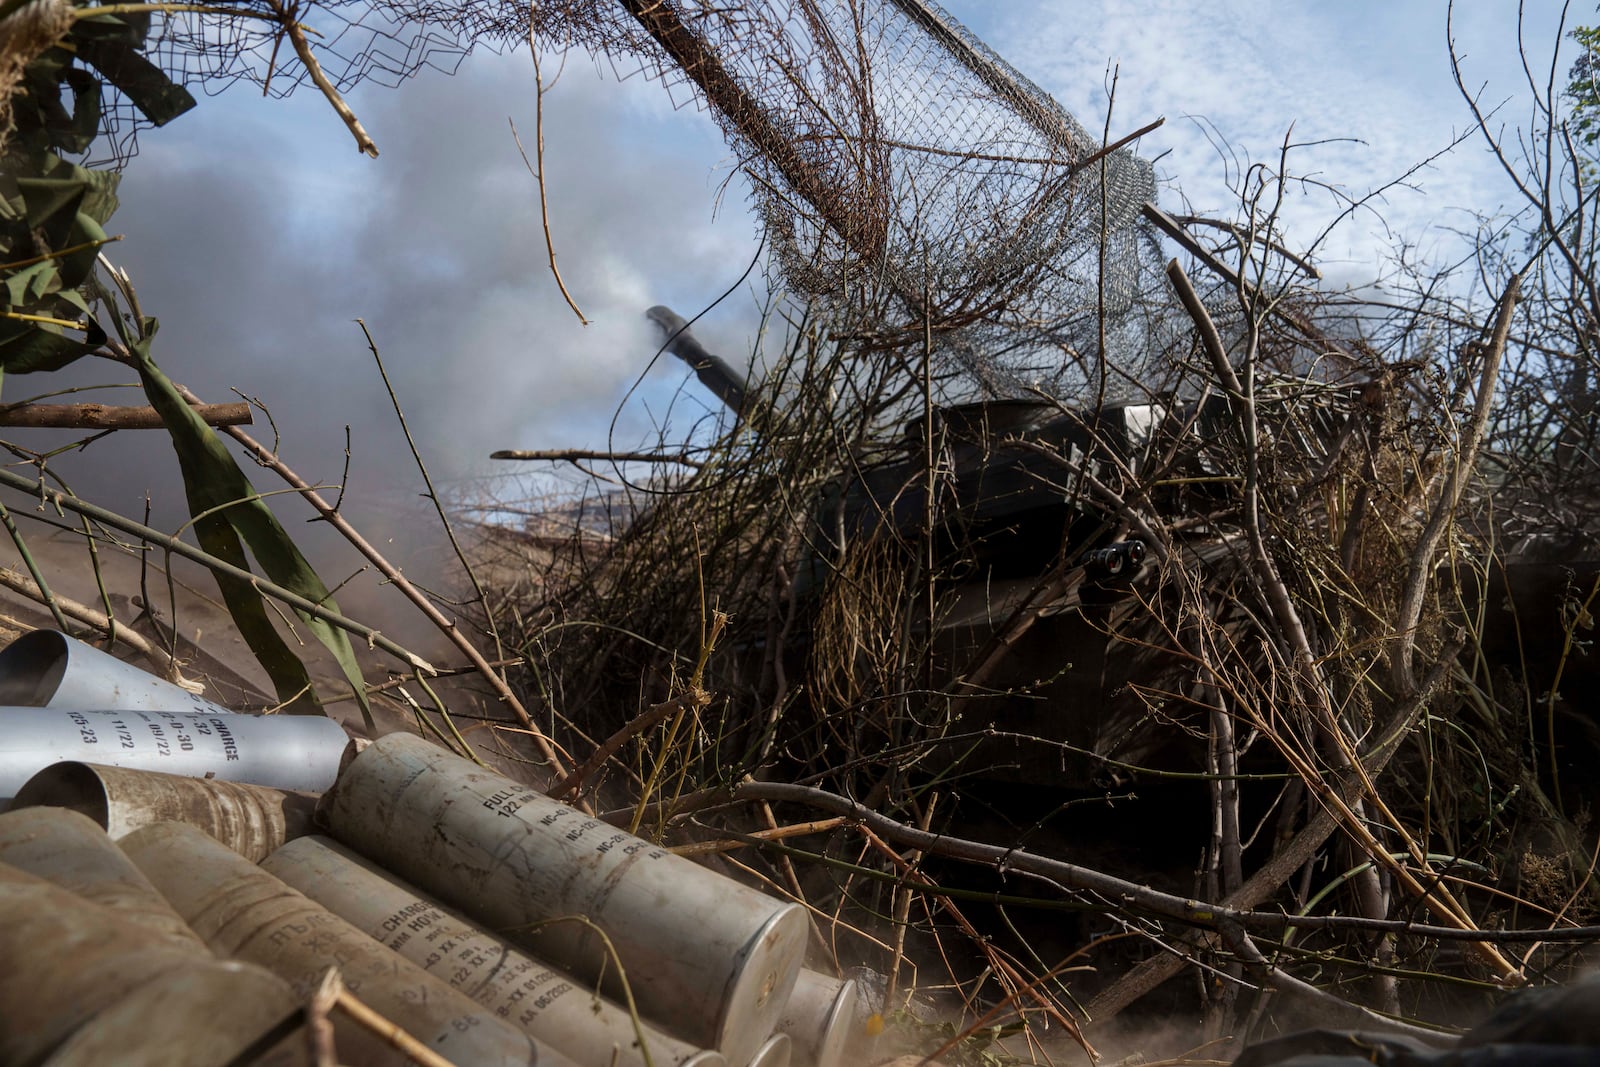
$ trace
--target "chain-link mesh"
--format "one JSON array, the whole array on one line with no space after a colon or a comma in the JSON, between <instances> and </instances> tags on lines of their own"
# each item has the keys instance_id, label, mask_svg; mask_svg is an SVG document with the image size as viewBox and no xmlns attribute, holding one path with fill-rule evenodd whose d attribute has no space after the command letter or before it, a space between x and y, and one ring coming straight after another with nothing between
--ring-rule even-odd
<instances>
[{"instance_id":1,"label":"chain-link mesh","mask_svg":"<svg viewBox=\"0 0 1600 1067\"><path fill-rule=\"evenodd\" d=\"M227 10L155 12L144 46L145 57L175 82L193 91L215 95L243 81L281 99L311 79L280 28L285 21L304 24L312 51L331 82L342 93L367 80L391 87L427 67L452 74L476 44L497 48L504 40L490 33L478 34L459 31L477 27L453 18L435 24L388 5L367 0L324 0L320 3L244 0ZM108 83L102 91L100 133L84 162L122 166L136 153L138 133L151 124L132 102Z\"/></svg>"},{"instance_id":2,"label":"chain-link mesh","mask_svg":"<svg viewBox=\"0 0 1600 1067\"><path fill-rule=\"evenodd\" d=\"M709 103L750 177L786 285L884 317L883 290L898 296L905 324L932 318L943 358L977 395L1006 396L1041 388L1065 397L1091 388L1113 398L1153 382L1162 339L1151 336L1140 294L1158 291L1159 248L1141 221L1140 208L1156 196L1151 166L1126 150L1101 154L1101 141L935 4L917 0L777 0L732 6L703 0L630 0L602 5L580 0L549 0L534 9L533 29L550 43L579 45L622 62L634 61L677 91L689 86ZM898 323L885 320L878 328L890 335ZM1103 339L1109 360L1098 360Z\"/></svg>"},{"instance_id":3,"label":"chain-link mesh","mask_svg":"<svg viewBox=\"0 0 1600 1067\"><path fill-rule=\"evenodd\" d=\"M474 46L498 49L534 33L548 44L582 46L632 73L641 70L661 80L680 103L692 97L710 105L749 177L784 284L804 295L833 301L850 327L886 344L925 321L933 322L950 395L1009 396L1040 388L1065 397L1089 389L1113 399L1156 384L1164 341L1150 324L1175 319L1146 313L1141 294L1161 293L1158 245L1141 220L1140 208L1156 196L1151 166L1128 150L1102 153L1100 140L935 4L922 0L770 0L733 4L699 0L546 0L530 7L510 0L328 0L316 5L247 0L233 14L176 13L160 17L147 46L151 59L183 84L214 93L242 79L284 96L308 78L278 28L286 16L321 32L312 45L328 76L342 92L369 78L389 85L427 66L451 71ZM125 157L138 124L132 108L114 102L106 114L111 154Z\"/></svg>"}]
</instances>

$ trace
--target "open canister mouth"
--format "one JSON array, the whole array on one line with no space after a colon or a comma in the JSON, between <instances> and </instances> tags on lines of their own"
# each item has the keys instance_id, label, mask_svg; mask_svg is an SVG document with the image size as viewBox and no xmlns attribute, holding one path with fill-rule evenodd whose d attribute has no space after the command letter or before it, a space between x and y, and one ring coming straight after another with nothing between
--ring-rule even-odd
<instances>
[{"instance_id":1,"label":"open canister mouth","mask_svg":"<svg viewBox=\"0 0 1600 1067\"><path fill-rule=\"evenodd\" d=\"M173 820L196 826L253 862L259 862L287 841L312 832L317 795L311 793L288 791L244 783L98 765L76 761L62 761L39 771L18 790L11 809L65 808L84 814L115 840L149 824Z\"/></svg>"},{"instance_id":2,"label":"open canister mouth","mask_svg":"<svg viewBox=\"0 0 1600 1067\"><path fill-rule=\"evenodd\" d=\"M37 630L20 636L0 652L0 705L47 707L59 688L67 670L69 655L68 636L54 630Z\"/></svg>"},{"instance_id":3,"label":"open canister mouth","mask_svg":"<svg viewBox=\"0 0 1600 1067\"><path fill-rule=\"evenodd\" d=\"M224 708L62 632L45 628L24 634L0 651L0 706L125 710L177 710L229 714Z\"/></svg>"}]
</instances>

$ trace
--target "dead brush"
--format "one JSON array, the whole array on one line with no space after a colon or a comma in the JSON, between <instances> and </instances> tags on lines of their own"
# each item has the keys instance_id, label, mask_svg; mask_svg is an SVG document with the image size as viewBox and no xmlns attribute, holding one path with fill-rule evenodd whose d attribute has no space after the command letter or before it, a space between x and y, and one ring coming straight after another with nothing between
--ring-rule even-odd
<instances>
[{"instance_id":1,"label":"dead brush","mask_svg":"<svg viewBox=\"0 0 1600 1067\"><path fill-rule=\"evenodd\" d=\"M520 617L523 646L537 657L550 681L539 698L563 715L580 706L590 710L584 729L603 735L632 717L624 709L671 698L671 678L692 668L700 653L698 623L687 633L681 624L715 610L730 619L724 649L704 665L704 686L722 698L759 710L718 742L731 768L761 749L768 721L781 713L786 698L784 648L797 621L792 614L795 581L804 581L818 535L814 522L814 505L874 416L827 403L828 392L860 386L838 346L827 341L813 323L797 321L791 346L747 403L745 420L722 431L696 454L699 467L683 474L661 473L614 491L633 522L602 545L575 531L572 549L551 548L570 562L541 575L532 597L505 605L506 615ZM580 674L565 665L586 663Z\"/></svg>"},{"instance_id":2,"label":"dead brush","mask_svg":"<svg viewBox=\"0 0 1600 1067\"><path fill-rule=\"evenodd\" d=\"M735 841L760 850L738 862L755 876L814 908L833 959L872 958L891 975L914 961L922 985L946 983L977 1021L993 1002L1016 1004L1023 1022L1012 1055L1031 1045L1047 1019L1073 1018L1072 996L1049 947L1006 941L941 901L961 890L924 871L930 857L855 845L849 822L822 827L796 809L694 813L787 781L849 797L905 825L958 827L971 818L986 767L962 756L1007 731L999 707L1027 707L1070 664L1037 663L1027 677L978 673L997 653L954 649L934 639L957 604L951 593L973 572L974 547L953 536L948 440L902 438L897 419L931 411L934 392L909 359L830 349L812 329L752 392L755 414L700 454L691 473L631 485L640 517L545 598L516 606L522 642L538 660L541 695L598 737L672 698L694 664L711 702L694 718L679 709L631 739L608 773L632 824L723 852ZM1052 490L1071 500L1092 492L1111 515L1105 530L1144 530L1158 562L1134 588L1132 609L1106 618L1105 641L1144 650L1128 695L1147 710L1127 727L1159 740L1155 748L1082 751L1111 778L1145 784L1182 779L1207 789L1214 818L1192 874L1199 897L1249 909L1277 899L1314 921L1332 908L1383 923L1398 909L1424 909L1433 924L1469 930L1482 921L1480 890L1441 862L1427 798L1376 784L1390 759L1413 781L1412 727L1436 721L1457 618L1428 565L1421 613L1407 624L1403 610L1429 515L1445 507L1438 457L1462 432L1403 384L1374 395L1382 358L1342 364L1339 377L1303 374L1304 337L1234 321L1234 338L1257 330L1260 392L1239 392L1211 415L1216 433L1175 425L1177 447L1141 474L1091 467L1077 452L1053 451ZM1291 961L1341 975L1341 995L1407 1012L1428 998L1388 979L1412 965L1448 970L1505 957L1485 944L1453 962L1439 960L1425 941L1379 940L1331 930L1271 943ZM1177 939L1179 947L1218 972L1306 991L1244 943ZM1119 934L1092 939L1102 965L1113 970L1143 939L1168 940L1141 918L1111 906ZM906 474L864 511L846 504L846 488L880 456L907 463ZM1067 581L1083 548L1063 543L1060 567L1032 579L1040 607L1077 594ZM825 397L866 380L881 390L843 426ZM1141 979L1138 969L1101 983L1089 1011L1113 1014ZM1247 1003L1206 996L1215 1034L1250 1024ZM1169 395L1205 396L1229 389L1200 361ZM1396 680L1400 644L1430 666L1417 688ZM1034 606L999 628L998 660L1038 616ZM709 655L702 621L712 608L729 616L726 638ZM1211 471L1265 470L1252 491L1237 473L1194 477L1193 450ZM1188 769L1141 762L1161 749L1196 754ZM1028 905L1019 897L996 912L1013 933ZM1014 744L1049 751L1059 741L1022 732ZM1451 559L1471 547L1465 534L1446 529ZM1451 757L1426 765L1435 777L1462 765ZM1312 863L1326 842L1336 877ZM887 936L871 937L872 915L887 917ZM1108 867L1131 884L1151 872ZM1299 854L1286 869L1263 860Z\"/></svg>"},{"instance_id":3,"label":"dead brush","mask_svg":"<svg viewBox=\"0 0 1600 1067\"><path fill-rule=\"evenodd\" d=\"M667 699L696 652L708 603L732 617L705 675L713 723L670 798L643 804L658 830L749 844L748 872L811 906L830 960L864 959L884 973L884 1011L915 1009L904 979L946 993L957 1047L1008 1005L1019 1017L999 1054L1048 1062L1057 1033L1088 1049L1077 1020L1106 1021L1186 968L1212 1052L1271 1025L1284 1000L1357 1024L1411 1028L1569 963L1564 950L1511 948L1556 930L1496 928L1506 905L1537 915L1508 880L1506 835L1562 802L1539 784L1555 775L1555 695L1512 694L1468 654L1483 606L1463 589L1503 548L1502 533L1560 508L1551 492L1594 436L1589 380L1569 356L1593 341L1589 259L1562 244L1585 227L1581 194L1561 228L1542 209L1589 179L1581 166L1545 168L1542 187L1506 162L1533 205L1532 265L1493 233L1482 244L1487 299L1442 298L1444 277L1401 278L1415 290L1400 304L1308 288L1317 271L1282 242L1290 188L1330 194L1342 220L1377 202L1289 172L1294 146L1235 175L1238 211L1212 246L1136 195L1137 160L1110 165L1112 118L1097 142L1066 115L1040 113L1033 88L920 3L809 5L793 26L720 8L689 24L663 7L542 7L540 32L569 34L698 91L748 162L786 280L817 295L788 355L752 381L757 413L695 458L691 474L633 484L640 518L577 583L556 591L528 645L542 655L540 691L575 718L622 722ZM978 163L1002 158L931 127L918 143L885 140L869 85L906 72L950 71L938 90L960 104L1001 90L1018 144L1040 138L1036 159L1006 158L1003 178ZM1023 563L1002 558L1023 518L983 523L987 488L971 471L1007 471L1069 513ZM948 400L977 397L1051 408L1078 437L999 429L973 449L941 423ZM1113 399L1155 410L1159 427L1136 463L1106 410ZM1150 560L1130 575L1089 577L1086 550L1138 538ZM1533 398L1569 372L1559 422L1496 410L1505 389ZM899 53L864 46L876 20L924 48L910 24L942 31L941 46ZM776 119L849 134L809 155L782 137ZM800 845L755 830L814 826L821 812L845 821ZM1167 263L1158 238L1125 225L1136 211L1191 258ZM1510 488L1519 513L1509 524L1487 505ZM1022 165L1057 166L1055 175L1012 185ZM1571 155L1551 120L1542 151ZM920 168L936 157L945 178L919 187ZM1513 323L1537 325L1538 358Z\"/></svg>"}]
</instances>

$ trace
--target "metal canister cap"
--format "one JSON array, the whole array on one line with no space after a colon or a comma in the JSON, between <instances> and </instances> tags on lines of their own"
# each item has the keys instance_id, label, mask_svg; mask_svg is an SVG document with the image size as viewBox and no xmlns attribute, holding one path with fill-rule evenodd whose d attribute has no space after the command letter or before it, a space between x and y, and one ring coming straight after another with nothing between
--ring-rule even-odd
<instances>
[{"instance_id":1,"label":"metal canister cap","mask_svg":"<svg viewBox=\"0 0 1600 1067\"><path fill-rule=\"evenodd\" d=\"M765 1063L758 1058L772 1042L766 1038L774 1032L794 987L803 960L808 929L805 913L798 904L790 904L777 910L742 951L743 960L725 1002L725 1008L717 1029L717 1048L733 1062ZM781 1061L772 1061L774 1065L789 1062L786 1050ZM743 1060L754 1053L755 1059Z\"/></svg>"},{"instance_id":2,"label":"metal canister cap","mask_svg":"<svg viewBox=\"0 0 1600 1067\"><path fill-rule=\"evenodd\" d=\"M748 1067L789 1067L792 1055L792 1042L788 1036L780 1033L774 1035L760 1048L749 1062Z\"/></svg>"},{"instance_id":3,"label":"metal canister cap","mask_svg":"<svg viewBox=\"0 0 1600 1067\"><path fill-rule=\"evenodd\" d=\"M827 1016L817 1056L817 1067L844 1067L845 1053L857 1022L857 988L854 980L845 980Z\"/></svg>"}]
</instances>

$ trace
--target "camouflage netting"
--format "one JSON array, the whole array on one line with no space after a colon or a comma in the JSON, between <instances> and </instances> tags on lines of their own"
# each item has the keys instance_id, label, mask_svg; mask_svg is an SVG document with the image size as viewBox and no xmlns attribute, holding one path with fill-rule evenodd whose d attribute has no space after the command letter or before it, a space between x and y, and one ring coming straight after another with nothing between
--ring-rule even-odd
<instances>
[{"instance_id":1,"label":"camouflage netting","mask_svg":"<svg viewBox=\"0 0 1600 1067\"><path fill-rule=\"evenodd\" d=\"M449 27L414 21L384 5L361 0L329 0L313 5L291 0L243 0L224 11L214 7L204 11L138 12L120 16L141 33L141 54L124 62L145 64L184 88L215 95L242 81L281 99L312 79L279 28L285 19L305 25L313 54L334 86L342 93L369 79L390 87L428 67L452 74L478 41ZM87 165L123 166L137 153L139 132L153 123L127 94L107 83L100 96L99 135L81 161ZM485 38L483 44L496 45L494 38Z\"/></svg>"},{"instance_id":2,"label":"camouflage netting","mask_svg":"<svg viewBox=\"0 0 1600 1067\"><path fill-rule=\"evenodd\" d=\"M935 4L916 0L775 0L759 4L570 0L526 4L420 0L330 0L314 5L278 0L246 0L228 14L192 11L153 15L144 55L180 85L215 93L241 80L282 97L310 79L280 30L285 19L308 26L312 51L339 92L368 79L391 85L426 67L451 71L476 46L497 50L527 40L530 29L545 46L586 48L628 73L642 71L664 83L676 98L708 105L736 150L763 219L782 284L796 294L829 302L845 326L880 344L931 319L938 334L944 400L1018 396L1039 388L1068 399L1086 390L1117 400L1158 383L1167 336L1152 336L1150 323L1172 319L1145 306L1147 293L1164 300L1159 247L1139 211L1156 197L1152 166L1125 149L1103 154L1102 141ZM121 163L133 154L143 117L132 103L108 88L93 156Z\"/></svg>"},{"instance_id":3,"label":"camouflage netting","mask_svg":"<svg viewBox=\"0 0 1600 1067\"><path fill-rule=\"evenodd\" d=\"M1037 387L1068 399L1087 389L1122 397L1154 383L1165 338L1150 336L1150 322L1172 317L1147 315L1145 294L1164 294L1158 245L1141 220L1140 207L1156 198L1152 166L1125 149L1102 154L1102 142L936 5L918 0L789 0L733 6L705 2L593 4L587 0L555 0L535 7L533 30L552 45L574 44L640 68L679 92L687 85L712 108L750 179L784 283L792 290L831 301L856 330L892 339L895 326L933 319L950 400L1022 395ZM1105 309L1107 365L1100 362L1100 309Z\"/></svg>"}]
</instances>

